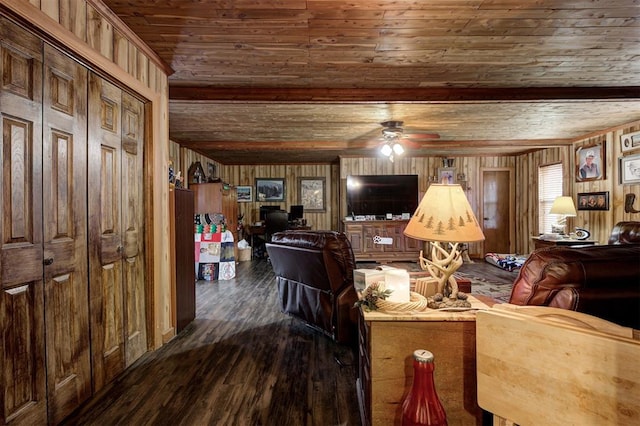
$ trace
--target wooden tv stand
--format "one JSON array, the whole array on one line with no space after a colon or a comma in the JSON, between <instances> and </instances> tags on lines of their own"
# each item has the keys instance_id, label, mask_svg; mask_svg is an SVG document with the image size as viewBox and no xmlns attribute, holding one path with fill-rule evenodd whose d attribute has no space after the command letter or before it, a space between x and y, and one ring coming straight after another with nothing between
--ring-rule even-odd
<instances>
[{"instance_id":1,"label":"wooden tv stand","mask_svg":"<svg viewBox=\"0 0 640 426\"><path fill-rule=\"evenodd\" d=\"M374 261L382 263L397 261L418 261L419 253L423 246L423 242L403 235L405 228L409 221L405 220L344 221L343 222L343 229L351 243L356 261ZM392 244L377 244L373 241L375 236L388 237L392 238Z\"/></svg>"}]
</instances>

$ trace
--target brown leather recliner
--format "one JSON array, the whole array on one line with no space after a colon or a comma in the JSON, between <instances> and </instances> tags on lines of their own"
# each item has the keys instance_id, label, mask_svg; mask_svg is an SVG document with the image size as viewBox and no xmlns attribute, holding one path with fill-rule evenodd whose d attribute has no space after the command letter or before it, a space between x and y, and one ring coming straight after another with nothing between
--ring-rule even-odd
<instances>
[{"instance_id":1,"label":"brown leather recliner","mask_svg":"<svg viewBox=\"0 0 640 426\"><path fill-rule=\"evenodd\" d=\"M587 313L624 326L640 329L640 244L633 243L639 234L640 222L620 222L614 229L609 245L573 247L552 247L535 250L523 264L514 283L509 303L520 305L532 305L556 307Z\"/></svg>"},{"instance_id":2,"label":"brown leather recliner","mask_svg":"<svg viewBox=\"0 0 640 426\"><path fill-rule=\"evenodd\" d=\"M332 231L303 231L290 230L274 234L270 242L265 245L275 273L281 311L301 320L326 334L339 343L355 343L357 335L357 309L353 306L358 299L353 280L353 271L355 267L355 260L350 242L344 233Z\"/></svg>"},{"instance_id":3,"label":"brown leather recliner","mask_svg":"<svg viewBox=\"0 0 640 426\"><path fill-rule=\"evenodd\" d=\"M623 221L617 223L612 230L607 244L613 245L624 244L640 244L640 222L634 221Z\"/></svg>"}]
</instances>

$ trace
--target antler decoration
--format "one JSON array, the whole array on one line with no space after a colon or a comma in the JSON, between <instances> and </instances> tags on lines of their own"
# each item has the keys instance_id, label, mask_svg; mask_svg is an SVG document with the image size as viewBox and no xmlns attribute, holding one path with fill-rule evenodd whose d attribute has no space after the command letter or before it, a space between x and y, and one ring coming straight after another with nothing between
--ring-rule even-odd
<instances>
[{"instance_id":1,"label":"antler decoration","mask_svg":"<svg viewBox=\"0 0 640 426\"><path fill-rule=\"evenodd\" d=\"M451 247L451 251L449 252L441 246L439 242L431 242L432 246L431 256L433 260L425 259L421 250L419 258L420 265L423 270L428 270L431 276L437 280L437 292L442 294L446 297L457 299L459 290L458 286L453 274L463 263L462 255L457 249L458 243L453 244L449 243Z\"/></svg>"}]
</instances>

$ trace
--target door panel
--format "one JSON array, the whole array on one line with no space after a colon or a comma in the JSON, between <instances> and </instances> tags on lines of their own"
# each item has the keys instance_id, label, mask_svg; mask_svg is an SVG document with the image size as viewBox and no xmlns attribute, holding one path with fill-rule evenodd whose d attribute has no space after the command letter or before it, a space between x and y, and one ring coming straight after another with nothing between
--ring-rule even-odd
<instances>
[{"instance_id":1,"label":"door panel","mask_svg":"<svg viewBox=\"0 0 640 426\"><path fill-rule=\"evenodd\" d=\"M485 170L483 173L483 231L485 236L484 247L484 252L507 253L511 253L511 236L510 213L511 205L510 172L507 170Z\"/></svg>"},{"instance_id":2,"label":"door panel","mask_svg":"<svg viewBox=\"0 0 640 426\"><path fill-rule=\"evenodd\" d=\"M47 424L46 395L43 286L42 201L42 42L17 26L0 17L0 119L2 123L2 139L0 145L0 159L2 170L0 174L1 197L0 202L0 215L2 222L0 229L0 365L0 387L3 391L0 397L0 423Z\"/></svg>"},{"instance_id":3,"label":"door panel","mask_svg":"<svg viewBox=\"0 0 640 426\"><path fill-rule=\"evenodd\" d=\"M147 351L146 315L145 302L145 271L143 235L144 218L143 209L143 171L144 107L142 103L127 93L123 93L122 128L122 201L122 219L124 234L124 284L125 291L126 357L126 366L130 365Z\"/></svg>"},{"instance_id":4,"label":"door panel","mask_svg":"<svg viewBox=\"0 0 640 426\"><path fill-rule=\"evenodd\" d=\"M87 70L50 46L45 46L45 66L43 116L44 123L43 166L44 255L45 307L49 417L53 423L58 423L91 395L91 384L89 340L88 278L87 243L86 170Z\"/></svg>"},{"instance_id":5,"label":"door panel","mask_svg":"<svg viewBox=\"0 0 640 426\"><path fill-rule=\"evenodd\" d=\"M125 368L124 332L123 326L124 310L123 302L122 237L120 213L121 209L121 139L120 132L121 90L90 72L89 79L88 132L89 136L88 153L88 179L90 189L88 195L89 229L89 260L91 303L91 341L93 364L94 391L98 391Z\"/></svg>"}]
</instances>

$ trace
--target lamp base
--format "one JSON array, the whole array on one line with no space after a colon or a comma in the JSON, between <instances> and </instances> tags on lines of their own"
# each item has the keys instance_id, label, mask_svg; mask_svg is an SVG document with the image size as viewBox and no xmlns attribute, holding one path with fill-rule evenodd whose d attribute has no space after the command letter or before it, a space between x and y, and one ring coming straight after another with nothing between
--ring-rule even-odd
<instances>
[{"instance_id":1,"label":"lamp base","mask_svg":"<svg viewBox=\"0 0 640 426\"><path fill-rule=\"evenodd\" d=\"M437 281L436 295L428 298L428 307L433 309L454 308L466 308L471 307L465 294L459 292L457 282L453 275L458 268L463 264L462 253L458 248L458 244L444 243L450 245L450 251L448 251L442 246L440 242L431 242L432 247L431 260L424 258L421 250L419 259L421 268L429 272L432 277Z\"/></svg>"},{"instance_id":2,"label":"lamp base","mask_svg":"<svg viewBox=\"0 0 640 426\"><path fill-rule=\"evenodd\" d=\"M453 299L449 297L445 297L441 294L437 294L427 299L427 307L433 309L441 309L464 308L471 308L471 303L467 299L467 295L463 293L458 293L457 298Z\"/></svg>"}]
</instances>

